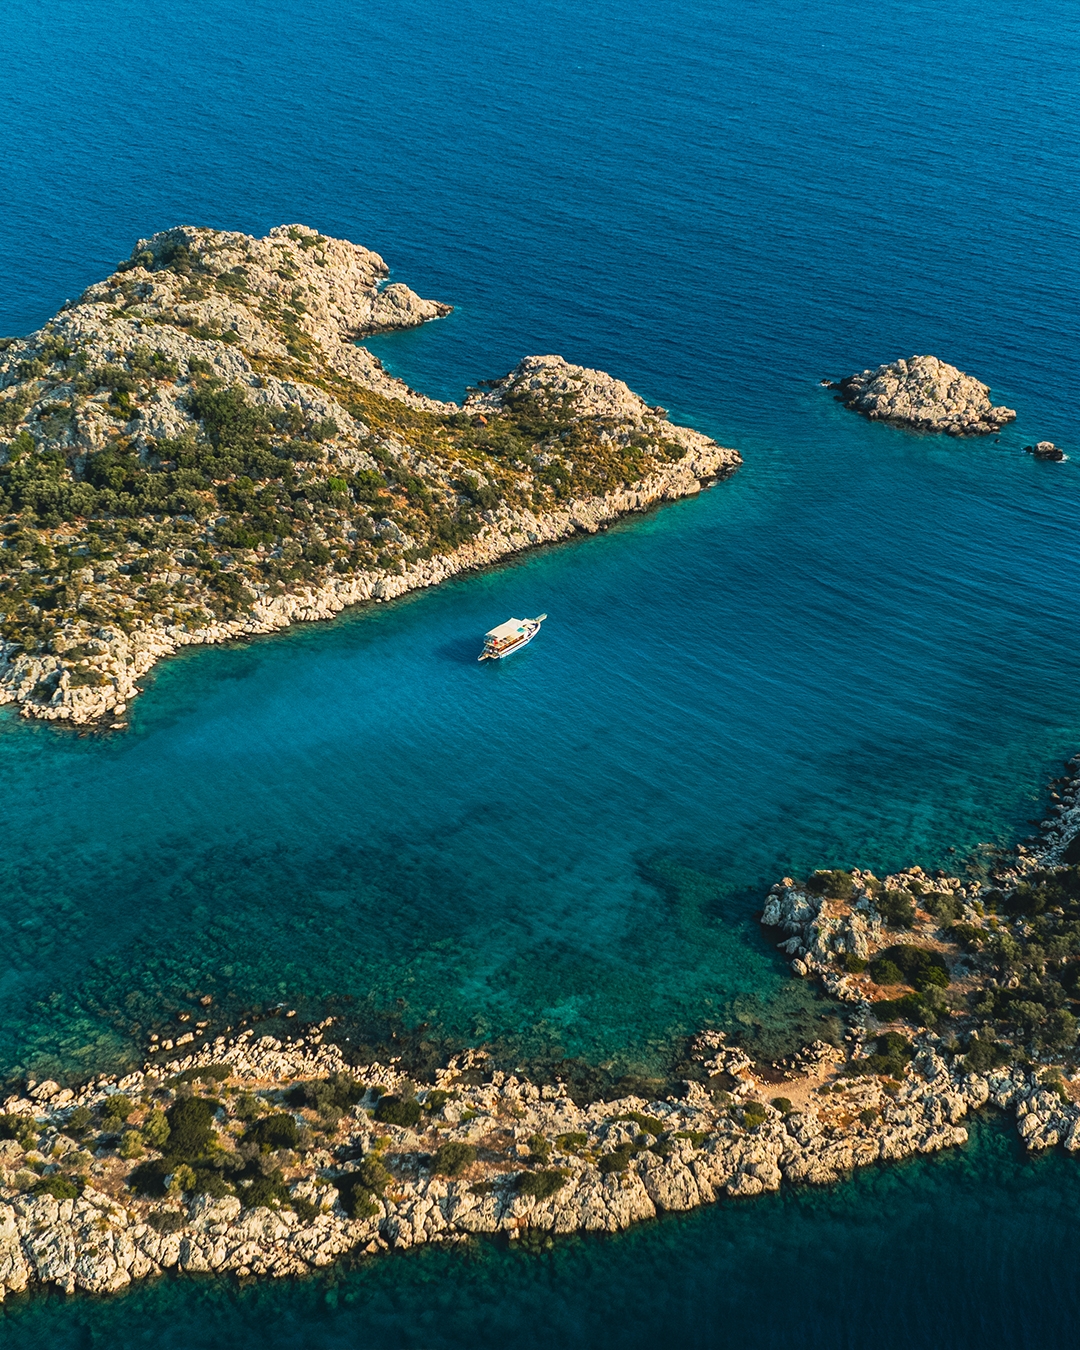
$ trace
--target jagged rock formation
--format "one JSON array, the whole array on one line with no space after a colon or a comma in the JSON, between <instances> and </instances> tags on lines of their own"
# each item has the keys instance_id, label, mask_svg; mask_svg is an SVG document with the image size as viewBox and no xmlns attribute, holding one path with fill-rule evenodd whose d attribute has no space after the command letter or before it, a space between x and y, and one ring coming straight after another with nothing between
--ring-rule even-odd
<instances>
[{"instance_id":1,"label":"jagged rock formation","mask_svg":"<svg viewBox=\"0 0 1080 1350\"><path fill-rule=\"evenodd\" d=\"M155 1063L123 1079L95 1081L77 1093L46 1081L5 1102L0 1147L0 1297L38 1283L105 1294L166 1270L286 1276L306 1273L341 1258L501 1232L513 1240L577 1231L618 1231L661 1211L684 1211L720 1196L753 1197L788 1182L828 1183L859 1165L938 1150L966 1140L962 1119L992 1096L1017 1110L1029 1148L1057 1135L1076 1148L1080 1129L1057 1097L1020 1074L983 1079L944 1057L935 1036L925 1035L901 1083L882 1077L856 1047L848 1054L820 1041L807 1049L779 1088L759 1077L747 1056L714 1032L699 1037L694 1054L702 1070L681 1096L650 1102L637 1097L578 1104L561 1084L538 1085L495 1070L480 1051L463 1052L427 1084L415 1084L393 1063L351 1067L337 1045L324 1043L325 1023L292 1040L220 1037L184 1059Z\"/></svg>"},{"instance_id":2,"label":"jagged rock formation","mask_svg":"<svg viewBox=\"0 0 1080 1350\"><path fill-rule=\"evenodd\" d=\"M918 355L869 369L829 385L839 391L838 397L848 407L874 420L880 420L919 431L942 432L954 436L980 435L995 432L1017 416L1013 410L991 404L988 386L931 355Z\"/></svg>"},{"instance_id":3,"label":"jagged rock formation","mask_svg":"<svg viewBox=\"0 0 1080 1350\"><path fill-rule=\"evenodd\" d=\"M141 240L128 261L30 337L0 341L0 702L15 701L26 715L75 722L121 717L151 664L183 645L221 641L334 614L350 603L385 599L576 531L593 531L618 515L692 492L740 464L739 454L670 421L618 381L551 356L533 357L459 406L426 398L391 377L354 338L429 321L449 311L394 282L379 255L299 226L281 226L263 238L184 227Z\"/></svg>"}]
</instances>

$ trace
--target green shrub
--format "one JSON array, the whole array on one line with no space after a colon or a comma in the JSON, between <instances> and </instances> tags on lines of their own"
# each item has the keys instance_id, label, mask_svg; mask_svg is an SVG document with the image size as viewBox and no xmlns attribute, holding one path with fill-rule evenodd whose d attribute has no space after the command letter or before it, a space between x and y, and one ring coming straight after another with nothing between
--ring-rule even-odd
<instances>
[{"instance_id":1,"label":"green shrub","mask_svg":"<svg viewBox=\"0 0 1080 1350\"><path fill-rule=\"evenodd\" d=\"M899 967L893 961L883 958L877 958L870 965L871 978L879 985L895 985L903 982L903 974Z\"/></svg>"},{"instance_id":2,"label":"green shrub","mask_svg":"<svg viewBox=\"0 0 1080 1350\"><path fill-rule=\"evenodd\" d=\"M379 1212L376 1198L392 1180L392 1174L377 1158L369 1154L359 1161L355 1168L333 1180L332 1184L337 1188L340 1204L350 1218L371 1218Z\"/></svg>"},{"instance_id":3,"label":"green shrub","mask_svg":"<svg viewBox=\"0 0 1080 1350\"><path fill-rule=\"evenodd\" d=\"M422 1112L420 1104L414 1100L407 1100L395 1095L383 1095L378 1101L375 1112L375 1118L378 1122L413 1128L419 1122Z\"/></svg>"},{"instance_id":4,"label":"green shrub","mask_svg":"<svg viewBox=\"0 0 1080 1350\"><path fill-rule=\"evenodd\" d=\"M566 1174L556 1168L520 1174L515 1185L518 1193L542 1200L549 1198L560 1190L566 1182ZM625 1170L624 1168L610 1169L601 1168L601 1170ZM604 1157L615 1156L611 1154Z\"/></svg>"},{"instance_id":5,"label":"green shrub","mask_svg":"<svg viewBox=\"0 0 1080 1350\"><path fill-rule=\"evenodd\" d=\"M914 926L916 914L915 906L909 895L904 891L887 891L875 898L875 905L887 926L909 929Z\"/></svg>"},{"instance_id":6,"label":"green shrub","mask_svg":"<svg viewBox=\"0 0 1080 1350\"><path fill-rule=\"evenodd\" d=\"M937 952L908 943L888 947L873 960L870 967L871 976L877 984L909 983L919 990L924 990L930 987L947 987L949 980L947 968L943 958Z\"/></svg>"},{"instance_id":7,"label":"green shrub","mask_svg":"<svg viewBox=\"0 0 1080 1350\"><path fill-rule=\"evenodd\" d=\"M231 1066L221 1063L201 1067L191 1068L169 1078L164 1085L169 1088L175 1088L182 1084L200 1081L209 1085L226 1081L233 1073Z\"/></svg>"},{"instance_id":8,"label":"green shrub","mask_svg":"<svg viewBox=\"0 0 1080 1350\"><path fill-rule=\"evenodd\" d=\"M854 890L854 883L851 874L842 870L818 870L807 879L806 890L813 894L835 899L846 900L852 897Z\"/></svg>"},{"instance_id":9,"label":"green shrub","mask_svg":"<svg viewBox=\"0 0 1080 1350\"><path fill-rule=\"evenodd\" d=\"M118 1151L120 1157L129 1160L141 1157L144 1151L143 1140L140 1130L134 1129L128 1129L122 1134Z\"/></svg>"},{"instance_id":10,"label":"green shrub","mask_svg":"<svg viewBox=\"0 0 1080 1350\"><path fill-rule=\"evenodd\" d=\"M299 1141L299 1130L295 1118L289 1113L275 1113L262 1118L248 1128L244 1136L244 1142L253 1143L272 1149L294 1149Z\"/></svg>"},{"instance_id":11,"label":"green shrub","mask_svg":"<svg viewBox=\"0 0 1080 1350\"><path fill-rule=\"evenodd\" d=\"M148 1116L144 1122L142 1132L147 1143L152 1147L160 1149L167 1143L170 1132L169 1124L165 1113L159 1109L154 1109Z\"/></svg>"},{"instance_id":12,"label":"green shrub","mask_svg":"<svg viewBox=\"0 0 1080 1350\"><path fill-rule=\"evenodd\" d=\"M1039 1082L1045 1087L1056 1094L1063 1103L1069 1103L1071 1100L1059 1068L1054 1067L1044 1071L1039 1077Z\"/></svg>"},{"instance_id":13,"label":"green shrub","mask_svg":"<svg viewBox=\"0 0 1080 1350\"><path fill-rule=\"evenodd\" d=\"M237 1193L245 1209L264 1207L271 1209L278 1209L284 1206L291 1207L291 1198L280 1171L276 1170L270 1175L260 1175L253 1178L240 1180L237 1184Z\"/></svg>"},{"instance_id":14,"label":"green shrub","mask_svg":"<svg viewBox=\"0 0 1080 1350\"><path fill-rule=\"evenodd\" d=\"M186 1163L180 1163L175 1166L169 1187L170 1191L175 1192L194 1193L198 1178L193 1168Z\"/></svg>"},{"instance_id":15,"label":"green shrub","mask_svg":"<svg viewBox=\"0 0 1080 1350\"><path fill-rule=\"evenodd\" d=\"M880 1022L899 1019L906 1020L920 1026L929 1026L937 1021L938 1014L936 1009L929 1007L923 997L917 994L908 994L899 999L879 1001L873 1005L873 1012Z\"/></svg>"},{"instance_id":16,"label":"green shrub","mask_svg":"<svg viewBox=\"0 0 1080 1350\"><path fill-rule=\"evenodd\" d=\"M619 1120L633 1121L640 1126L643 1131L656 1137L664 1133L666 1127L662 1121L657 1118L649 1116L637 1111L631 1111L619 1116Z\"/></svg>"},{"instance_id":17,"label":"green shrub","mask_svg":"<svg viewBox=\"0 0 1080 1350\"><path fill-rule=\"evenodd\" d=\"M72 1110L64 1127L65 1133L77 1136L90 1125L92 1117L87 1107L81 1105Z\"/></svg>"},{"instance_id":18,"label":"green shrub","mask_svg":"<svg viewBox=\"0 0 1080 1350\"><path fill-rule=\"evenodd\" d=\"M626 1171L636 1150L629 1144L623 1144L612 1151L601 1155L597 1162L598 1169L603 1174L620 1173Z\"/></svg>"},{"instance_id":19,"label":"green shrub","mask_svg":"<svg viewBox=\"0 0 1080 1350\"><path fill-rule=\"evenodd\" d=\"M207 1099L199 1097L187 1097L175 1101L166 1113L169 1132L166 1148L168 1157L175 1161L193 1161L204 1155L213 1137L214 1108Z\"/></svg>"},{"instance_id":20,"label":"green shrub","mask_svg":"<svg viewBox=\"0 0 1080 1350\"><path fill-rule=\"evenodd\" d=\"M958 920L963 912L963 903L955 894L948 892L933 893L923 898L923 908L939 920L943 927Z\"/></svg>"},{"instance_id":21,"label":"green shrub","mask_svg":"<svg viewBox=\"0 0 1080 1350\"><path fill-rule=\"evenodd\" d=\"M0 1114L0 1139L20 1139L29 1127L33 1127L34 1122L30 1116L14 1114Z\"/></svg>"},{"instance_id":22,"label":"green shrub","mask_svg":"<svg viewBox=\"0 0 1080 1350\"><path fill-rule=\"evenodd\" d=\"M859 957L853 952L845 953L844 962L845 969L852 974L861 974L866 970L869 963L866 959Z\"/></svg>"},{"instance_id":23,"label":"green shrub","mask_svg":"<svg viewBox=\"0 0 1080 1350\"><path fill-rule=\"evenodd\" d=\"M32 1193L37 1196L50 1196L58 1200L66 1200L78 1198L81 1192L81 1187L74 1181L59 1174L54 1174L42 1178L32 1186Z\"/></svg>"},{"instance_id":24,"label":"green shrub","mask_svg":"<svg viewBox=\"0 0 1080 1350\"><path fill-rule=\"evenodd\" d=\"M978 949L984 942L987 935L983 929L967 922L952 923L948 930L948 935L960 945L969 950Z\"/></svg>"},{"instance_id":25,"label":"green shrub","mask_svg":"<svg viewBox=\"0 0 1080 1350\"><path fill-rule=\"evenodd\" d=\"M237 1097L234 1107L234 1113L239 1120L249 1123L257 1120L262 1113L262 1103L256 1095L250 1092L243 1092Z\"/></svg>"},{"instance_id":26,"label":"green shrub","mask_svg":"<svg viewBox=\"0 0 1080 1350\"><path fill-rule=\"evenodd\" d=\"M897 1032L884 1032L876 1038L875 1051L863 1061L855 1062L860 1071L873 1073L898 1079L902 1077L906 1067L913 1057L914 1053L910 1043Z\"/></svg>"},{"instance_id":27,"label":"green shrub","mask_svg":"<svg viewBox=\"0 0 1080 1350\"><path fill-rule=\"evenodd\" d=\"M440 1089L435 1089L428 1092L423 1108L425 1112L433 1115L439 1113L450 1098L450 1092Z\"/></svg>"},{"instance_id":28,"label":"green shrub","mask_svg":"<svg viewBox=\"0 0 1080 1350\"><path fill-rule=\"evenodd\" d=\"M440 1146L434 1155L433 1170L437 1175L457 1176L476 1161L477 1152L474 1146L457 1141L448 1141Z\"/></svg>"},{"instance_id":29,"label":"green shrub","mask_svg":"<svg viewBox=\"0 0 1080 1350\"><path fill-rule=\"evenodd\" d=\"M186 1189L190 1189L194 1194L206 1194L214 1198L221 1198L227 1195L234 1194L234 1189L216 1167L196 1166L191 1169L194 1179Z\"/></svg>"},{"instance_id":30,"label":"green shrub","mask_svg":"<svg viewBox=\"0 0 1080 1350\"><path fill-rule=\"evenodd\" d=\"M963 1065L966 1071L972 1073L984 1074L1009 1063L1010 1055L1008 1048L998 1043L991 1038L972 1039L963 1060Z\"/></svg>"},{"instance_id":31,"label":"green shrub","mask_svg":"<svg viewBox=\"0 0 1080 1350\"><path fill-rule=\"evenodd\" d=\"M365 1089L361 1083L349 1074L339 1071L324 1079L310 1081L295 1085L286 1096L289 1103L295 1106L307 1106L322 1112L333 1110L344 1112L354 1105L363 1097Z\"/></svg>"},{"instance_id":32,"label":"green shrub","mask_svg":"<svg viewBox=\"0 0 1080 1350\"><path fill-rule=\"evenodd\" d=\"M764 1104L756 1101L751 1101L744 1104L742 1108L742 1120L745 1127L749 1129L757 1128L767 1119L768 1113Z\"/></svg>"},{"instance_id":33,"label":"green shrub","mask_svg":"<svg viewBox=\"0 0 1080 1350\"><path fill-rule=\"evenodd\" d=\"M785 1097L776 1097L771 1100L771 1105L785 1116L791 1113L793 1106L791 1100Z\"/></svg>"},{"instance_id":34,"label":"green shrub","mask_svg":"<svg viewBox=\"0 0 1080 1350\"><path fill-rule=\"evenodd\" d=\"M860 1121L863 1125L868 1127L874 1124L878 1120L880 1113L878 1109L873 1107L868 1107L860 1111L859 1116Z\"/></svg>"},{"instance_id":35,"label":"green shrub","mask_svg":"<svg viewBox=\"0 0 1080 1350\"><path fill-rule=\"evenodd\" d=\"M586 1148L588 1144L588 1135L583 1132L567 1132L557 1136L555 1142L557 1148L562 1152L576 1155Z\"/></svg>"},{"instance_id":36,"label":"green shrub","mask_svg":"<svg viewBox=\"0 0 1080 1350\"><path fill-rule=\"evenodd\" d=\"M535 1133L527 1140L530 1150L530 1162L546 1162L550 1157L552 1145L542 1134Z\"/></svg>"},{"instance_id":37,"label":"green shrub","mask_svg":"<svg viewBox=\"0 0 1080 1350\"><path fill-rule=\"evenodd\" d=\"M127 1120L133 1110L133 1104L129 1098L122 1094L115 1094L106 1098L101 1107L103 1121L107 1126L120 1124Z\"/></svg>"},{"instance_id":38,"label":"green shrub","mask_svg":"<svg viewBox=\"0 0 1080 1350\"><path fill-rule=\"evenodd\" d=\"M319 1206L306 1198L297 1196L290 1196L288 1203L297 1215L300 1221L305 1224L312 1222L320 1212Z\"/></svg>"},{"instance_id":39,"label":"green shrub","mask_svg":"<svg viewBox=\"0 0 1080 1350\"><path fill-rule=\"evenodd\" d=\"M381 1194L392 1179L392 1174L378 1158L369 1155L361 1159L351 1175L355 1176L364 1187L375 1193Z\"/></svg>"},{"instance_id":40,"label":"green shrub","mask_svg":"<svg viewBox=\"0 0 1080 1350\"><path fill-rule=\"evenodd\" d=\"M152 1212L146 1219L147 1224L161 1235L168 1235L178 1232L184 1225L184 1217L181 1213L171 1210Z\"/></svg>"},{"instance_id":41,"label":"green shrub","mask_svg":"<svg viewBox=\"0 0 1080 1350\"><path fill-rule=\"evenodd\" d=\"M173 1168L163 1160L157 1159L141 1163L127 1175L127 1185L134 1193L151 1198L162 1198L166 1193L166 1177Z\"/></svg>"}]
</instances>

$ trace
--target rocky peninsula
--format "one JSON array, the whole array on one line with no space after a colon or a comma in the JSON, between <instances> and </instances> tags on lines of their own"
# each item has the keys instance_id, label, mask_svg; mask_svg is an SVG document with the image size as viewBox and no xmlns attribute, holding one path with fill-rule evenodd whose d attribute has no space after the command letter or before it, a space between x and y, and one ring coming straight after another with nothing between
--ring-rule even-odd
<instances>
[{"instance_id":1,"label":"rocky peninsula","mask_svg":"<svg viewBox=\"0 0 1080 1350\"><path fill-rule=\"evenodd\" d=\"M860 372L827 386L837 390L839 399L847 407L868 417L918 431L946 434L959 437L994 433L1017 416L1014 410L991 404L989 386L931 355L917 355Z\"/></svg>"},{"instance_id":2,"label":"rocky peninsula","mask_svg":"<svg viewBox=\"0 0 1080 1350\"><path fill-rule=\"evenodd\" d=\"M333 615L349 604L385 600L539 544L598 529L616 517L694 492L740 465L738 453L670 420L612 377L548 356L528 357L506 376L472 391L461 405L428 399L390 376L356 339L437 319L450 310L394 282L377 253L291 224L260 238L187 226L140 240L129 259L28 338L0 340L0 702L15 702L26 716L76 723L117 723L153 663L182 646L227 641Z\"/></svg>"},{"instance_id":3,"label":"rocky peninsula","mask_svg":"<svg viewBox=\"0 0 1080 1350\"><path fill-rule=\"evenodd\" d=\"M829 1184L862 1166L963 1144L967 1114L988 1104L1013 1113L1026 1148L1080 1150L1080 1091L1076 1011L1080 997L1080 762L1078 755L1051 788L1052 809L1037 838L998 859L993 875L965 879L915 867L881 878L866 870L826 870L774 884L761 915L800 977L816 979L849 1013L820 1039L781 1061L759 1064L718 1030L703 1031L693 1042L679 1089L657 1098L584 1092L555 1076L538 1082L499 1067L481 1048L461 1051L424 1070L357 1054L331 1018L288 1035L260 1035L252 1028L211 1033L207 1021L166 1040L154 1034L144 1066L122 1078L98 1078L77 1088L30 1080L4 1102L0 1119L0 1295L42 1285L104 1294L166 1271L292 1276L429 1242L462 1242L486 1234L538 1248L569 1232L616 1232L660 1212L685 1210L723 1198L749 1198L791 1184Z\"/></svg>"}]
</instances>

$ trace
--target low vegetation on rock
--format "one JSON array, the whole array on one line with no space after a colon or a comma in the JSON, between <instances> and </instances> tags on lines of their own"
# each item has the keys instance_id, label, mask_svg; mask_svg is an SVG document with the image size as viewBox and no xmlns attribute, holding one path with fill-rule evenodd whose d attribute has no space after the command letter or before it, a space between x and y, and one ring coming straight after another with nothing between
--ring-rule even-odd
<instances>
[{"instance_id":1,"label":"low vegetation on rock","mask_svg":"<svg viewBox=\"0 0 1080 1350\"><path fill-rule=\"evenodd\" d=\"M16 700L26 714L82 722L123 708L153 660L183 644L220 640L334 613L348 603L391 596L528 546L686 492L736 467L740 458L647 405L618 380L550 357L529 357L505 378L484 383L459 406L425 398L391 377L354 338L423 323L449 310L394 283L378 254L299 226L282 226L261 239L204 229L176 228L139 242L128 261L28 338L0 340L0 699Z\"/></svg>"}]
</instances>

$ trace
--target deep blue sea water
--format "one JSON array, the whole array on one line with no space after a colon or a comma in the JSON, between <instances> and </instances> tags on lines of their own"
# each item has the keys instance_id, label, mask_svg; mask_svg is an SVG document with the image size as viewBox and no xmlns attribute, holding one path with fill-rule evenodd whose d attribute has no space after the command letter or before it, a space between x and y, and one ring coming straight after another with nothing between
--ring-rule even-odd
<instances>
[{"instance_id":1,"label":"deep blue sea water","mask_svg":"<svg viewBox=\"0 0 1080 1350\"><path fill-rule=\"evenodd\" d=\"M623 4L260 3L13 0L5 12L0 330L27 332L128 253L136 237L182 221L255 231L298 220L380 250L399 279L457 307L448 320L370 343L412 385L447 397L537 351L601 367L746 456L738 476L693 500L427 594L243 647L195 652L157 668L124 736L81 737L0 715L0 1068L79 1072L124 1063L145 1031L205 991L226 1011L254 1004L392 1014L451 1038L492 1039L506 1056L575 1056L615 1071L660 1072L679 1036L712 1021L774 1048L825 1011L786 971L754 923L763 890L784 872L828 864L960 864L976 847L1025 834L1046 776L1080 746L1076 547L1080 492L1076 354L1080 18L1057 0L1026 13L997 0L859 6L846 0ZM994 1131L964 1157L885 1173L827 1193L699 1214L532 1263L494 1251L384 1263L332 1296L319 1284L244 1292L171 1282L110 1305L40 1301L0 1323L15 1344L184 1343L413 1345L793 1342L1060 1344L1075 1319L1074 1167L1061 1158L1021 1167ZM871 426L837 406L818 379L926 350L983 377L1020 418L998 438L964 444ZM549 612L542 639L498 670L475 665L477 635L509 613ZM1074 454L1067 465L1034 464L1019 448L1047 436Z\"/></svg>"}]
</instances>

